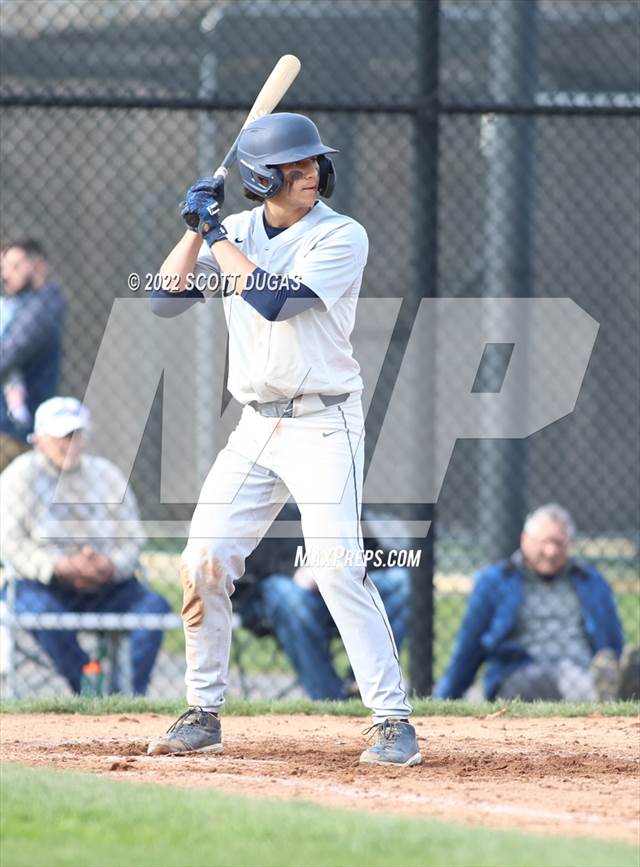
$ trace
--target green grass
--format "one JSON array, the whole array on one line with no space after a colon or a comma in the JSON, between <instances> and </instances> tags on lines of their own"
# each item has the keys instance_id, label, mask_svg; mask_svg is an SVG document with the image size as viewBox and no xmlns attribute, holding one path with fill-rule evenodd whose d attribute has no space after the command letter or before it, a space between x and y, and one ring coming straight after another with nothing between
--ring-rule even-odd
<instances>
[{"instance_id":1,"label":"green grass","mask_svg":"<svg viewBox=\"0 0 640 867\"><path fill-rule=\"evenodd\" d=\"M635 848L621 843L524 834L453 825L429 820L363 814L346 810L332 810L303 802L272 802L232 797L210 791L190 791L99 779L93 776L64 772L60 773L6 766L2 773L2 867L54 867L130 865L156 867L188 865L261 865L331 867L373 867L457 865L518 865L638 867Z\"/></svg>"},{"instance_id":2,"label":"green grass","mask_svg":"<svg viewBox=\"0 0 640 867\"><path fill-rule=\"evenodd\" d=\"M580 717L596 713L605 716L637 716L640 712L640 702L613 702L602 704L559 702L540 702L528 703L517 700L475 703L429 699L412 699L415 716L485 716L504 709L509 717L539 718L546 717ZM76 713L88 715L145 712L177 715L185 710L185 704L181 701L115 695L102 698L91 698L79 696L49 697L1 701L0 713ZM290 714L349 716L367 717L369 713L358 698L339 702L302 699L290 700L255 700L231 698L225 702L223 714L251 716L269 714L285 715Z\"/></svg>"}]
</instances>

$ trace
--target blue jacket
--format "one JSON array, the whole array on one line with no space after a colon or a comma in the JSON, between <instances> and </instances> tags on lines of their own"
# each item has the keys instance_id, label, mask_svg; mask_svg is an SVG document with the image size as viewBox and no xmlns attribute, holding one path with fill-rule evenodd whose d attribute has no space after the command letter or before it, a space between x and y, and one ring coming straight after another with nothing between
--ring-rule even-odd
<instances>
[{"instance_id":1,"label":"blue jacket","mask_svg":"<svg viewBox=\"0 0 640 867\"><path fill-rule=\"evenodd\" d=\"M28 405L32 418L38 405L56 394L61 361L64 302L60 286L49 284L37 290L27 289L15 296L19 301L19 307L2 338L0 354L0 383L11 369L18 367L25 379ZM3 394L0 388L0 431L19 440L25 440L30 430L17 427L8 414Z\"/></svg>"},{"instance_id":2,"label":"blue jacket","mask_svg":"<svg viewBox=\"0 0 640 867\"><path fill-rule=\"evenodd\" d=\"M512 558L487 567L476 575L473 590L469 598L465 615L457 636L452 656L446 671L434 691L434 697L450 699L460 698L472 683L481 663L488 662L484 684L486 697L493 701L504 679L518 668L531 660L522 646L508 637L514 627L523 596L523 577L521 556L518 551ZM611 588L604 577L590 565L571 562L569 566L571 579L580 600L585 633L594 654L604 648L611 648L620 657L623 645L623 634Z\"/></svg>"}]
</instances>

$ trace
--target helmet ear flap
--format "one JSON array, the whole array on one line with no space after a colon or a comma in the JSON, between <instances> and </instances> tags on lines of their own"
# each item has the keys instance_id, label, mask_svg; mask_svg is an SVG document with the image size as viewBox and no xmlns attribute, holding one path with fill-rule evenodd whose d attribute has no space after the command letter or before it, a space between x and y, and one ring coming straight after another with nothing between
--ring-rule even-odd
<instances>
[{"instance_id":1,"label":"helmet ear flap","mask_svg":"<svg viewBox=\"0 0 640 867\"><path fill-rule=\"evenodd\" d=\"M323 197L328 198L332 195L335 187L336 174L333 162L330 158L323 154L318 156L319 174L320 172L318 191Z\"/></svg>"}]
</instances>

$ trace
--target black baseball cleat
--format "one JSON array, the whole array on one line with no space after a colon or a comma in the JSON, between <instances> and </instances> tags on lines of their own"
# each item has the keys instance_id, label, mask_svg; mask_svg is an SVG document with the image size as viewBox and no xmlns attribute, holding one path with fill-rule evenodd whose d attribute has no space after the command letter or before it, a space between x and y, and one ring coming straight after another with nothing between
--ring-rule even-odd
<instances>
[{"instance_id":1,"label":"black baseball cleat","mask_svg":"<svg viewBox=\"0 0 640 867\"><path fill-rule=\"evenodd\" d=\"M221 753L223 749L221 738L221 723L216 713L204 711L200 706L191 707L174 722L164 735L152 739L147 750L148 755L170 755L194 752L202 752Z\"/></svg>"}]
</instances>

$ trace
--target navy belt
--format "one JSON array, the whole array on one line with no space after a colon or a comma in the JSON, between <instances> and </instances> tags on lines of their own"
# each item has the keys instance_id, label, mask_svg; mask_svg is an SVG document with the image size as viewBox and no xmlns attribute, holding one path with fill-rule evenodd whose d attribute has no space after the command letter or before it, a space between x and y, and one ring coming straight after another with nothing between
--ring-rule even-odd
<instances>
[{"instance_id":1,"label":"navy belt","mask_svg":"<svg viewBox=\"0 0 640 867\"><path fill-rule=\"evenodd\" d=\"M282 418L293 418L294 402L300 397L313 397L310 395L301 395L290 399L282 399L269 402L261 403L254 401L247 404L262 416ZM334 406L342 403L350 396L350 392L338 395L327 395L319 394L315 395L321 402L324 407Z\"/></svg>"}]
</instances>

